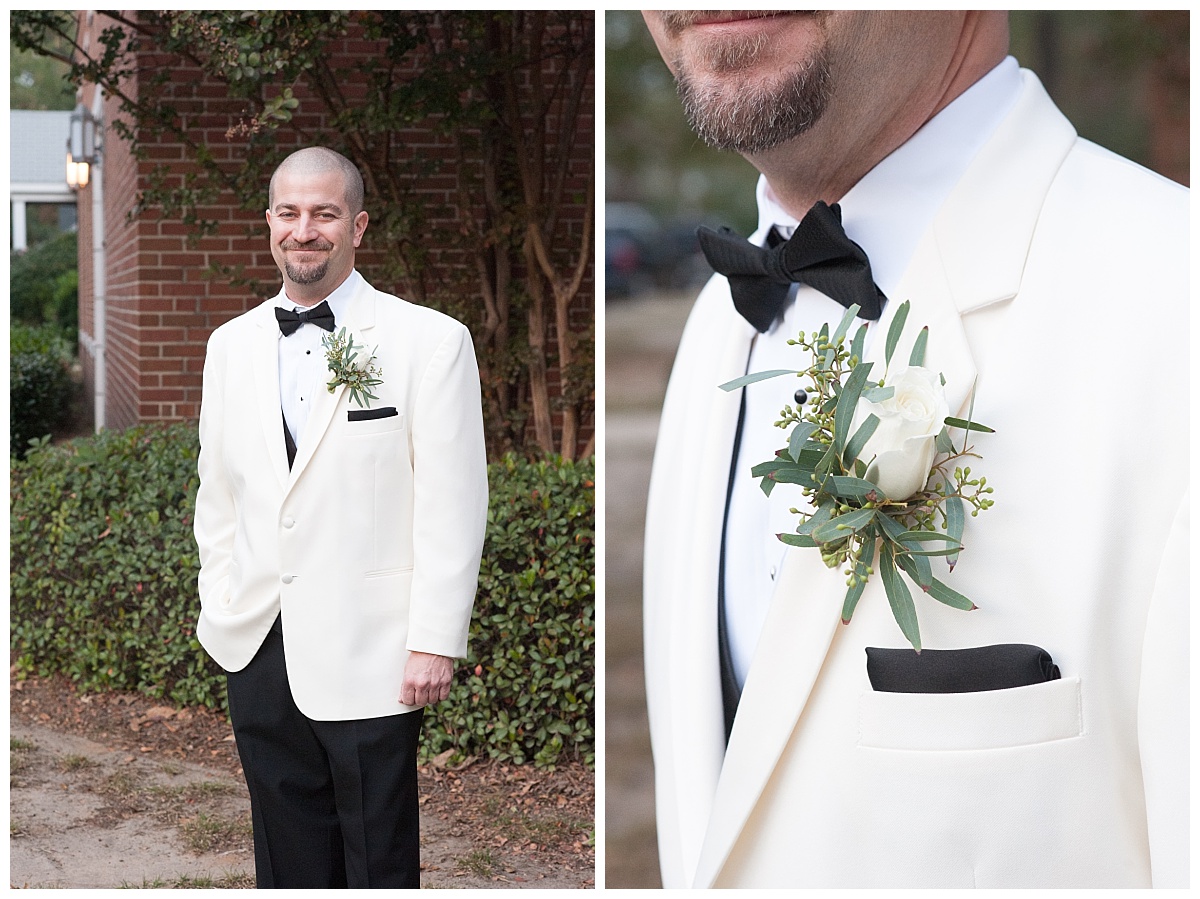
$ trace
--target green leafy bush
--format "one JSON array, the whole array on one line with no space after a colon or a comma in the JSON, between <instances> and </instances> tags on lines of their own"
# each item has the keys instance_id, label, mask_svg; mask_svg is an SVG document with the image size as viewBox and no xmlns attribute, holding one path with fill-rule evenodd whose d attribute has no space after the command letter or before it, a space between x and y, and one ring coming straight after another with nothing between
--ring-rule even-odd
<instances>
[{"instance_id":1,"label":"green leafy bush","mask_svg":"<svg viewBox=\"0 0 1200 899\"><path fill-rule=\"evenodd\" d=\"M193 636L198 561L190 525L198 479L195 467L197 445L194 427L176 426L109 431L59 447L39 450L12 468L10 539L11 638L14 661L24 670L67 674L84 689L134 690L184 703L217 705L224 699L217 668L205 658Z\"/></svg>"},{"instance_id":2,"label":"green leafy bush","mask_svg":"<svg viewBox=\"0 0 1200 899\"><path fill-rule=\"evenodd\" d=\"M134 690L182 704L225 705L224 676L195 640L197 555L192 532L198 448L194 423L110 432L37 451L11 469L11 650L18 672L68 675L86 690ZM590 762L594 759L594 463L528 462L507 456L490 466L491 504L469 659L463 661L450 699L427 714L424 751L430 755L446 751L548 765L565 753Z\"/></svg>"},{"instance_id":3,"label":"green leafy bush","mask_svg":"<svg viewBox=\"0 0 1200 899\"><path fill-rule=\"evenodd\" d=\"M452 747L464 754L486 752L490 757L551 765L563 751L591 763L594 759L594 666L595 620L594 550L594 461L571 463L558 459L527 462L509 454L489 468L489 518L465 677L457 679L449 701L435 707L437 728L426 728L427 751L434 753Z\"/></svg>"},{"instance_id":4,"label":"green leafy bush","mask_svg":"<svg viewBox=\"0 0 1200 899\"><path fill-rule=\"evenodd\" d=\"M29 441L51 434L64 423L69 412L75 387L70 374L73 353L69 344L54 326L31 327L13 324L10 330L10 455L23 456L29 447Z\"/></svg>"},{"instance_id":5,"label":"green leafy bush","mask_svg":"<svg viewBox=\"0 0 1200 899\"><path fill-rule=\"evenodd\" d=\"M13 320L31 325L54 324L61 328L70 328L77 320L77 309L71 308L70 290L72 286L69 280L60 280L65 273L78 270L77 232L65 232L22 253L12 253L10 257L10 314Z\"/></svg>"}]
</instances>

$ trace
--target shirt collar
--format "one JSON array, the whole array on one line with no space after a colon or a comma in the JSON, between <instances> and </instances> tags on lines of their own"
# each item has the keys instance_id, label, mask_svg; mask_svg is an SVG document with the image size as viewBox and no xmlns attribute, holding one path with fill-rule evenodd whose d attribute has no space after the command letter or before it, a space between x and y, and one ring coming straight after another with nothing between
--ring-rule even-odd
<instances>
[{"instance_id":1,"label":"shirt collar","mask_svg":"<svg viewBox=\"0 0 1200 899\"><path fill-rule=\"evenodd\" d=\"M919 240L940 207L976 155L1007 114L1021 92L1019 64L1011 55L960 95L923 126L909 140L874 167L839 201L846 233L868 253L876 282L886 295L897 285ZM760 177L757 190L759 214L758 242L773 223L789 234L798 221L778 205L764 177Z\"/></svg>"}]
</instances>

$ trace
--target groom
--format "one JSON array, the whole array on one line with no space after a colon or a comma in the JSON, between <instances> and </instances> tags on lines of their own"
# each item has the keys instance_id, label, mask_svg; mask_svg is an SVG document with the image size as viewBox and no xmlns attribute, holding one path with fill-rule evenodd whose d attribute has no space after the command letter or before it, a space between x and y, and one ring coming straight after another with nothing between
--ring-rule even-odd
<instances>
[{"instance_id":1,"label":"groom","mask_svg":"<svg viewBox=\"0 0 1200 899\"><path fill-rule=\"evenodd\" d=\"M665 400L647 510L644 585L646 670L661 867L667 887L1185 887L1188 874L1187 638L1188 462L1188 196L1186 190L1079 138L1034 77L1009 56L1004 12L758 12L646 11L644 15L697 133L715 147L740 152L759 170L757 245L780 245L799 230L797 251L831 240L856 283L850 287L806 269L782 279L778 262L737 262L755 248L734 243L710 253L720 272L700 295L684 333ZM717 386L748 373L808 367L807 357L788 339L837 324L852 300L867 325L865 357L882 374L888 326L906 301L910 334L929 326L925 365L944 376L950 416L973 416L996 430L973 441L996 506L966 524L961 561L936 575L979 606L969 613L915 596L924 647L945 651L976 681L970 649L1039 646L1058 668L1044 680L1014 687L942 693L925 674L903 692L868 675L867 649L892 649L914 662L877 574L870 579L849 624L841 622L846 575L825 567L817 550L783 544L806 501L794 484L764 495L750 470L788 442L773 424L803 382L777 377L726 394Z\"/></svg>"},{"instance_id":2,"label":"groom","mask_svg":"<svg viewBox=\"0 0 1200 899\"><path fill-rule=\"evenodd\" d=\"M448 698L455 658L464 655L482 550L487 494L479 378L469 332L457 321L373 289L353 267L367 223L362 177L349 159L315 146L289 155L272 175L267 215L272 253L284 279L280 294L214 331L205 360L195 532L201 558L199 640L227 673L230 715L251 798L258 887L418 887L419 862L416 756L424 705ZM345 367L330 363L322 339L336 334L354 342L360 362L374 361L374 397L355 399Z\"/></svg>"}]
</instances>

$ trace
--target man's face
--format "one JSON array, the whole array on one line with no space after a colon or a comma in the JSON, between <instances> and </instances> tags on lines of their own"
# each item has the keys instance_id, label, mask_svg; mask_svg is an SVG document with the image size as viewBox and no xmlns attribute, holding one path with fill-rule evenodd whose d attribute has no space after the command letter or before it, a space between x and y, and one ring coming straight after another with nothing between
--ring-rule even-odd
<instances>
[{"instance_id":1,"label":"man's face","mask_svg":"<svg viewBox=\"0 0 1200 899\"><path fill-rule=\"evenodd\" d=\"M954 13L843 11L643 11L643 15L664 60L674 75L693 129L711 145L751 155L772 149L816 128L837 128L848 146L853 146L858 129L866 130L941 75L935 67L945 64L961 21Z\"/></svg>"},{"instance_id":2,"label":"man's face","mask_svg":"<svg viewBox=\"0 0 1200 899\"><path fill-rule=\"evenodd\" d=\"M369 218L364 210L352 216L346 202L343 178L339 172L331 171L315 175L283 171L277 173L274 189L273 204L266 214L270 226L272 254L284 278L288 296L296 302L315 302L329 295L350 273L354 266L355 250L360 244Z\"/></svg>"}]
</instances>

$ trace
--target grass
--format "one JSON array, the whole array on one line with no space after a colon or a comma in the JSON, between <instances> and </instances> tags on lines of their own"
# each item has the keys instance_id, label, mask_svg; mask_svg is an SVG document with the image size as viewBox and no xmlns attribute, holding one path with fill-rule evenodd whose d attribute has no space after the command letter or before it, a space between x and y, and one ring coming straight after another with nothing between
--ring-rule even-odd
<instances>
[{"instance_id":1,"label":"grass","mask_svg":"<svg viewBox=\"0 0 1200 899\"><path fill-rule=\"evenodd\" d=\"M216 877L183 875L173 880L166 880L159 878L152 880L143 880L141 884L133 884L125 881L120 885L122 889L253 889L256 885L254 875L243 872L234 872Z\"/></svg>"},{"instance_id":2,"label":"grass","mask_svg":"<svg viewBox=\"0 0 1200 899\"><path fill-rule=\"evenodd\" d=\"M133 774L124 770L118 770L107 777L98 792L122 798L129 798L137 794L141 787L139 779Z\"/></svg>"},{"instance_id":3,"label":"grass","mask_svg":"<svg viewBox=\"0 0 1200 899\"><path fill-rule=\"evenodd\" d=\"M10 737L10 788L13 783L13 776L26 770L31 766L32 762L29 756L37 747L32 742Z\"/></svg>"},{"instance_id":4,"label":"grass","mask_svg":"<svg viewBox=\"0 0 1200 899\"><path fill-rule=\"evenodd\" d=\"M252 828L248 818L229 819L210 815L200 811L197 815L180 823L180 828L186 846L194 852L205 852L227 847L243 845L248 838L252 838Z\"/></svg>"},{"instance_id":5,"label":"grass","mask_svg":"<svg viewBox=\"0 0 1200 899\"><path fill-rule=\"evenodd\" d=\"M231 784L213 781L203 781L176 786L153 786L149 788L148 792L156 797L167 800L200 801L233 794L238 791Z\"/></svg>"},{"instance_id":6,"label":"grass","mask_svg":"<svg viewBox=\"0 0 1200 899\"><path fill-rule=\"evenodd\" d=\"M491 825L503 836L510 840L521 842L550 843L562 838L565 834L590 830L591 822L574 818L566 819L552 815L546 816L544 808L539 810L542 814L538 816L527 814L509 803L507 797L493 796L485 800L485 809Z\"/></svg>"},{"instance_id":7,"label":"grass","mask_svg":"<svg viewBox=\"0 0 1200 899\"><path fill-rule=\"evenodd\" d=\"M98 767L98 763L84 755L72 754L63 757L58 764L64 772L71 772L85 770Z\"/></svg>"},{"instance_id":8,"label":"grass","mask_svg":"<svg viewBox=\"0 0 1200 899\"><path fill-rule=\"evenodd\" d=\"M495 866L495 859L490 850L484 849L479 849L473 851L463 858L458 860L458 866L478 876L488 876L492 874Z\"/></svg>"}]
</instances>

